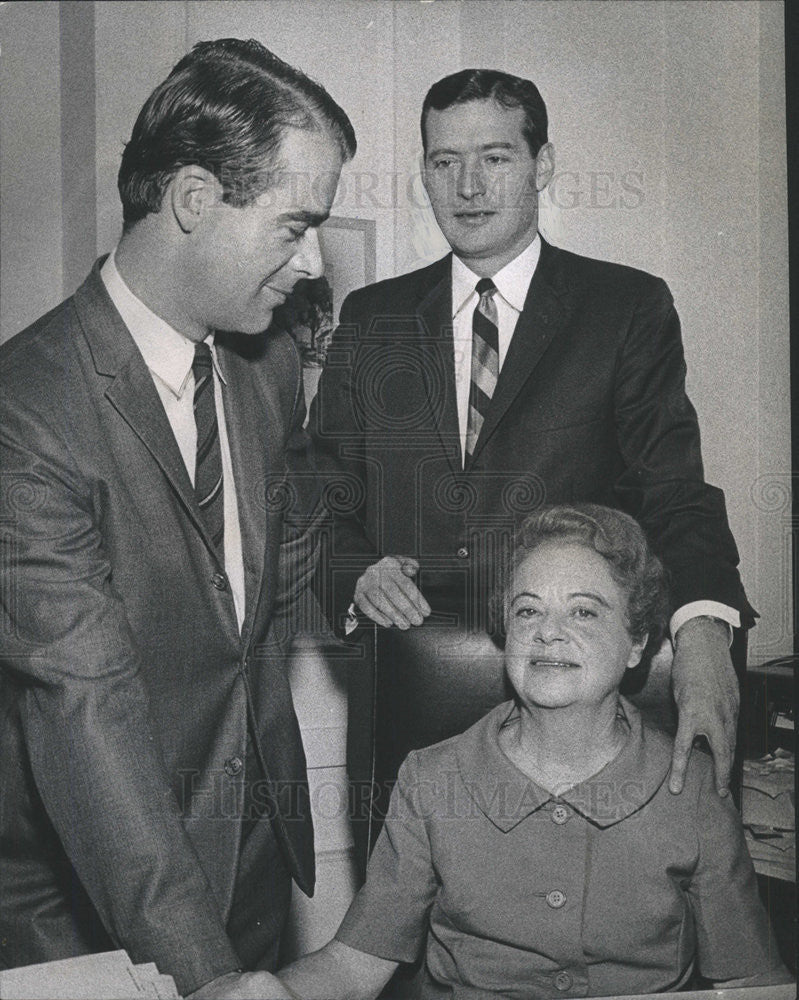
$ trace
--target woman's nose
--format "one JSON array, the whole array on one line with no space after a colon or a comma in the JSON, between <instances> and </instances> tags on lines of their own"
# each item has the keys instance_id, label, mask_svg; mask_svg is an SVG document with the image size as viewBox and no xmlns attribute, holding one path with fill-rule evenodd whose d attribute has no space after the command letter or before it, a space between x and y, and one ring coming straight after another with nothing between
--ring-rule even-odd
<instances>
[{"instance_id":1,"label":"woman's nose","mask_svg":"<svg viewBox=\"0 0 799 1000\"><path fill-rule=\"evenodd\" d=\"M557 641L562 641L565 637L561 619L559 615L549 613L541 616L538 621L534 635L534 639L545 644L550 644Z\"/></svg>"}]
</instances>

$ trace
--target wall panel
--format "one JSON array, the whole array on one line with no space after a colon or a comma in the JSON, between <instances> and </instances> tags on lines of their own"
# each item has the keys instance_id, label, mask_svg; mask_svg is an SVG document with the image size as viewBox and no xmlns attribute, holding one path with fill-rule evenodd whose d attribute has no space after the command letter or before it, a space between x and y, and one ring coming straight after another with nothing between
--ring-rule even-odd
<instances>
[{"instance_id":1,"label":"wall panel","mask_svg":"<svg viewBox=\"0 0 799 1000\"><path fill-rule=\"evenodd\" d=\"M60 66L60 4L45 2L37 4L9 3L0 6L0 340L7 340L62 299L62 262Z\"/></svg>"}]
</instances>

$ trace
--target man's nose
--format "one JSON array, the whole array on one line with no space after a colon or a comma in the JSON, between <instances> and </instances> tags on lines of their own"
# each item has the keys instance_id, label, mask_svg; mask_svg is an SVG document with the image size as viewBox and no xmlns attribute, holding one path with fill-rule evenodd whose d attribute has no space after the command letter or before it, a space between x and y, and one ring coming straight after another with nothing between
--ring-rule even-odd
<instances>
[{"instance_id":1,"label":"man's nose","mask_svg":"<svg viewBox=\"0 0 799 1000\"><path fill-rule=\"evenodd\" d=\"M458 180L458 194L462 197L468 199L484 194L486 190L486 184L484 172L479 164L466 164L459 173Z\"/></svg>"},{"instance_id":2,"label":"man's nose","mask_svg":"<svg viewBox=\"0 0 799 1000\"><path fill-rule=\"evenodd\" d=\"M319 278L324 272L324 267L318 233L316 228L308 228L303 235L298 249L292 260L293 267L301 273L302 277Z\"/></svg>"}]
</instances>

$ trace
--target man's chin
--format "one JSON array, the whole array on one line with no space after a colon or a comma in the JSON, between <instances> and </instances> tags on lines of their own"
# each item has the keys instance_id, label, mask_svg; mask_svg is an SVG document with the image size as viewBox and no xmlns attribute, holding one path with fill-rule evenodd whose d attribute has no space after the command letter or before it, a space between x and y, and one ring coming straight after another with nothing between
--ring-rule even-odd
<instances>
[{"instance_id":1,"label":"man's chin","mask_svg":"<svg viewBox=\"0 0 799 1000\"><path fill-rule=\"evenodd\" d=\"M458 229L451 231L447 239L450 244L457 253L461 247L464 251L468 250L472 252L483 250L488 251L492 250L492 242L488 233L483 229L478 228L470 229L463 227L458 227Z\"/></svg>"},{"instance_id":2,"label":"man's chin","mask_svg":"<svg viewBox=\"0 0 799 1000\"><path fill-rule=\"evenodd\" d=\"M223 332L233 333L245 336L258 336L267 332L272 324L273 314L271 310L267 315L261 314L258 316L239 321L235 326L231 323L217 325L216 329Z\"/></svg>"}]
</instances>

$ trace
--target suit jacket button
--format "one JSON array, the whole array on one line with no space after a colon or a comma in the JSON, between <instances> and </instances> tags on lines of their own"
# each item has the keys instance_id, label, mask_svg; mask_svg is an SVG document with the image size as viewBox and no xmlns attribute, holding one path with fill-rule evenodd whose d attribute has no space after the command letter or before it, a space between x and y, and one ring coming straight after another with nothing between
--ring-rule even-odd
<instances>
[{"instance_id":1,"label":"suit jacket button","mask_svg":"<svg viewBox=\"0 0 799 1000\"><path fill-rule=\"evenodd\" d=\"M211 581L214 587L219 590L222 591L226 590L227 586L227 580L224 574L220 573L215 573L212 577Z\"/></svg>"},{"instance_id":2,"label":"suit jacket button","mask_svg":"<svg viewBox=\"0 0 799 1000\"><path fill-rule=\"evenodd\" d=\"M237 756L233 756L225 761L224 766L225 773L232 778L241 772L243 765L242 759Z\"/></svg>"},{"instance_id":3,"label":"suit jacket button","mask_svg":"<svg viewBox=\"0 0 799 1000\"><path fill-rule=\"evenodd\" d=\"M457 551L457 557L461 559L466 559L469 555L469 549L465 546L461 546Z\"/></svg>"},{"instance_id":4,"label":"suit jacket button","mask_svg":"<svg viewBox=\"0 0 799 1000\"><path fill-rule=\"evenodd\" d=\"M572 978L567 972L563 971L555 976L553 981L555 986L558 991L564 992L570 989L572 985Z\"/></svg>"},{"instance_id":5,"label":"suit jacket button","mask_svg":"<svg viewBox=\"0 0 799 1000\"><path fill-rule=\"evenodd\" d=\"M545 897L547 905L555 909L561 908L566 902L566 896L561 890L551 890Z\"/></svg>"}]
</instances>

